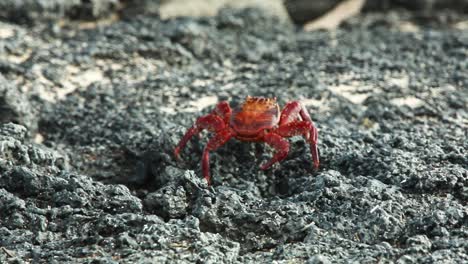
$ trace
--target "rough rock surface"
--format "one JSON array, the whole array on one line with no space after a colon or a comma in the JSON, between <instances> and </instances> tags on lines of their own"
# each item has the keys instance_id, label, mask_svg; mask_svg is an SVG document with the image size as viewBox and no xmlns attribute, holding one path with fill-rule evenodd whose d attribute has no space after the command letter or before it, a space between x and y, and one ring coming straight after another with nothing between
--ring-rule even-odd
<instances>
[{"instance_id":1,"label":"rough rock surface","mask_svg":"<svg viewBox=\"0 0 468 264\"><path fill-rule=\"evenodd\" d=\"M371 13L355 18L333 32L302 32L289 23L255 9L236 10L224 9L217 16L209 18L181 18L164 21L153 15L126 16L109 24L71 22L54 26L17 24L9 18L0 23L0 168L0 262L68 263L163 263L331 263L339 262L460 263L468 261L468 109L468 35L465 14L440 13L452 19L421 23L409 13ZM227 99L234 105L242 101L246 95L276 96L282 105L287 101L300 99L309 110L320 132L321 168L313 171L307 144L299 137L291 139L291 150L287 159L266 172L258 169L260 163L271 156L271 150L263 144L253 144L231 141L211 155L213 185L208 188L200 172L201 151L209 135L205 133L189 142L178 163L172 156L172 149L196 117L208 112L217 101Z\"/></svg>"},{"instance_id":2,"label":"rough rock surface","mask_svg":"<svg viewBox=\"0 0 468 264\"><path fill-rule=\"evenodd\" d=\"M7 19L15 23L28 24L33 24L42 22L53 21L61 19L93 19L107 16L116 11L119 5L119 0L2 0L0 3L0 18Z\"/></svg>"}]
</instances>

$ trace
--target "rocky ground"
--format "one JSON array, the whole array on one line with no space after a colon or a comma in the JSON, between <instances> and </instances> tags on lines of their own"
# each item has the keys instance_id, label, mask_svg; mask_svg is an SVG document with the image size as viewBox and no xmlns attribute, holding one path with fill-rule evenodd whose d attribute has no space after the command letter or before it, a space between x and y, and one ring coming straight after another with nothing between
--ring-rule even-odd
<instances>
[{"instance_id":1,"label":"rocky ground","mask_svg":"<svg viewBox=\"0 0 468 264\"><path fill-rule=\"evenodd\" d=\"M138 8L117 6L118 15L107 14L110 7L92 9L86 21L73 19L90 7L75 10L71 0L70 7L42 16L31 6L19 19L14 5L2 7L0 31L0 263L317 263L340 262L459 263L468 262L468 157L468 16L451 11L441 12L430 18L406 12L365 13L348 21L335 31L304 32L285 19L257 9L221 9L215 17L188 17L163 20L153 12L140 12ZM201 152L209 134L191 140L178 162L171 156L174 146L197 117L208 112L219 100L229 100L234 106L248 95L276 97L282 105L291 100L303 100L319 130L319 146L322 164L319 170L312 169L308 146L300 136L291 139L291 152L286 160L265 172L257 167L273 153L265 144L250 144L233 140L211 155L212 186L208 187L200 172ZM115 1L101 1L112 6Z\"/></svg>"}]
</instances>

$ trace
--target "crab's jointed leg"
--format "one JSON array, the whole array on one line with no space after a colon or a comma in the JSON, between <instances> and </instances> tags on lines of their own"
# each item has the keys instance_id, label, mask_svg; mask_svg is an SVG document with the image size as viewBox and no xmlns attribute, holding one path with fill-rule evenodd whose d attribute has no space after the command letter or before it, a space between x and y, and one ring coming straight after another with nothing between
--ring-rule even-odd
<instances>
[{"instance_id":1,"label":"crab's jointed leg","mask_svg":"<svg viewBox=\"0 0 468 264\"><path fill-rule=\"evenodd\" d=\"M190 139L195 135L199 134L202 130L206 129L216 134L208 142L203 151L202 164L202 171L204 176L208 183L210 183L209 160L209 151L213 151L221 146L233 136L233 131L228 126L231 116L232 110L228 102L225 101L218 103L212 113L198 118L195 124L187 131L174 150L174 153L177 159L181 151Z\"/></svg>"},{"instance_id":2,"label":"crab's jointed leg","mask_svg":"<svg viewBox=\"0 0 468 264\"><path fill-rule=\"evenodd\" d=\"M204 149L202 159L202 171L204 176L209 186L210 184L210 173L209 156L209 152L215 150L225 144L233 135L230 129L223 129L225 130L218 131L215 136L210 139Z\"/></svg>"},{"instance_id":3,"label":"crab's jointed leg","mask_svg":"<svg viewBox=\"0 0 468 264\"><path fill-rule=\"evenodd\" d=\"M286 157L289 151L289 142L279 135L275 133L269 133L265 135L264 140L265 142L276 150L276 152L272 158L271 160L261 166L261 170L265 170L271 167L273 164L282 160Z\"/></svg>"},{"instance_id":4,"label":"crab's jointed leg","mask_svg":"<svg viewBox=\"0 0 468 264\"><path fill-rule=\"evenodd\" d=\"M280 126L276 129L274 131L278 134L284 137L294 137L292 136L302 135L308 140L310 136L311 128L312 130L312 125L310 122L306 121L293 121L295 122L287 123L285 124Z\"/></svg>"},{"instance_id":5,"label":"crab's jointed leg","mask_svg":"<svg viewBox=\"0 0 468 264\"><path fill-rule=\"evenodd\" d=\"M318 168L320 163L319 159L319 155L317 146L318 136L318 131L314 125L312 120L306 108L298 101L293 101L286 104L281 113L279 127L283 127L288 124L293 122L302 120L304 122L310 123L310 128L309 133L305 134L306 139L309 143L314 167Z\"/></svg>"},{"instance_id":6,"label":"crab's jointed leg","mask_svg":"<svg viewBox=\"0 0 468 264\"><path fill-rule=\"evenodd\" d=\"M219 116L224 120L225 124L229 124L232 112L232 110L227 101L223 101L219 103L218 103L215 108L212 112L212 114L215 114Z\"/></svg>"},{"instance_id":7,"label":"crab's jointed leg","mask_svg":"<svg viewBox=\"0 0 468 264\"><path fill-rule=\"evenodd\" d=\"M188 141L195 135L200 133L204 128L210 131L215 132L219 131L225 128L226 126L223 120L218 116L213 114L209 114L198 118L196 122L186 133L177 146L174 150L174 153L177 159L180 152L185 146Z\"/></svg>"}]
</instances>

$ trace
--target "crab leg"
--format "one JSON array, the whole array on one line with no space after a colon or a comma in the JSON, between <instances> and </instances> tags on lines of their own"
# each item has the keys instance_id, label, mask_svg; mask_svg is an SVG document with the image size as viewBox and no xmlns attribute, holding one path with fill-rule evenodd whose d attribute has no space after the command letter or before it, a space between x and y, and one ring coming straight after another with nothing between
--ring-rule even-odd
<instances>
[{"instance_id":1,"label":"crab leg","mask_svg":"<svg viewBox=\"0 0 468 264\"><path fill-rule=\"evenodd\" d=\"M319 155L317 146L318 136L318 131L315 126L306 108L298 101L292 101L287 104L283 109L281 113L280 122L280 127L284 125L295 121L301 119L306 122L309 122L311 126L310 131L309 137L305 138L308 140L313 160L313 164L315 168L318 168L320 163L319 160Z\"/></svg>"},{"instance_id":2,"label":"crab leg","mask_svg":"<svg viewBox=\"0 0 468 264\"><path fill-rule=\"evenodd\" d=\"M312 125L310 122L304 121L293 121L295 122L288 123L280 126L276 129L273 131L283 137L291 137L299 135L302 135L308 140L310 136L311 128L312 130Z\"/></svg>"},{"instance_id":3,"label":"crab leg","mask_svg":"<svg viewBox=\"0 0 468 264\"><path fill-rule=\"evenodd\" d=\"M177 146L174 150L174 153L177 159L180 152L185 146L188 141L195 135L200 133L204 128L210 131L215 132L219 131L225 128L226 126L223 120L218 116L213 114L209 114L198 118L196 122L186 133Z\"/></svg>"},{"instance_id":4,"label":"crab leg","mask_svg":"<svg viewBox=\"0 0 468 264\"><path fill-rule=\"evenodd\" d=\"M300 114L302 107L302 105L297 101L294 101L287 103L281 112L279 125L281 126L288 123L298 120L300 120Z\"/></svg>"},{"instance_id":5,"label":"crab leg","mask_svg":"<svg viewBox=\"0 0 468 264\"><path fill-rule=\"evenodd\" d=\"M204 149L202 159L202 171L204 176L209 186L211 182L210 174L209 153L211 151L215 150L223 145L233 136L232 132L228 129L218 131L216 135L210 139Z\"/></svg>"},{"instance_id":6,"label":"crab leg","mask_svg":"<svg viewBox=\"0 0 468 264\"><path fill-rule=\"evenodd\" d=\"M312 156L314 164L315 169L319 168L320 163L319 159L319 155L317 145L318 135L318 131L313 125L312 127L312 131L310 141L310 149Z\"/></svg>"},{"instance_id":7,"label":"crab leg","mask_svg":"<svg viewBox=\"0 0 468 264\"><path fill-rule=\"evenodd\" d=\"M317 145L316 143L318 134L316 129L311 122L305 121L297 121L288 123L281 126L276 129L275 132L284 137L290 137L298 135L303 135L310 144L310 148L315 168L318 168L319 164Z\"/></svg>"},{"instance_id":8,"label":"crab leg","mask_svg":"<svg viewBox=\"0 0 468 264\"><path fill-rule=\"evenodd\" d=\"M289 151L289 142L276 133L267 133L264 138L265 142L275 149L277 151L276 152L270 161L262 165L261 166L261 170L265 170L271 167L273 164L282 160L286 157Z\"/></svg>"},{"instance_id":9,"label":"crab leg","mask_svg":"<svg viewBox=\"0 0 468 264\"><path fill-rule=\"evenodd\" d=\"M222 117L222 118L226 124L228 124L230 120L232 112L232 110L228 102L224 101L218 103L212 113Z\"/></svg>"}]
</instances>

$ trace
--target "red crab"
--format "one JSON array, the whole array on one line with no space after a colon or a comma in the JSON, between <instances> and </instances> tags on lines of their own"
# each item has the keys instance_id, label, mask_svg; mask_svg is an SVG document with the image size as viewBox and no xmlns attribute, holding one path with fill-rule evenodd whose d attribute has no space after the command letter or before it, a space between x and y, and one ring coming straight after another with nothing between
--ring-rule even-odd
<instances>
[{"instance_id":1,"label":"red crab","mask_svg":"<svg viewBox=\"0 0 468 264\"><path fill-rule=\"evenodd\" d=\"M185 146L192 136L197 134L206 129L214 133L214 135L208 142L203 151L202 164L202 172L209 185L210 183L209 152L215 150L224 144L233 137L242 141L265 142L277 151L272 158L272 159L261 166L262 171L270 168L273 164L282 160L286 157L289 151L289 142L283 138L302 135L309 143L315 169L319 167L319 156L317 147L318 133L305 107L298 101L291 101L280 111L276 98L271 98L253 97L247 96L244 103L232 110L228 102L224 101L217 104L214 110L209 114L198 118L196 122L186 133L173 152L178 159L180 152Z\"/></svg>"}]
</instances>

